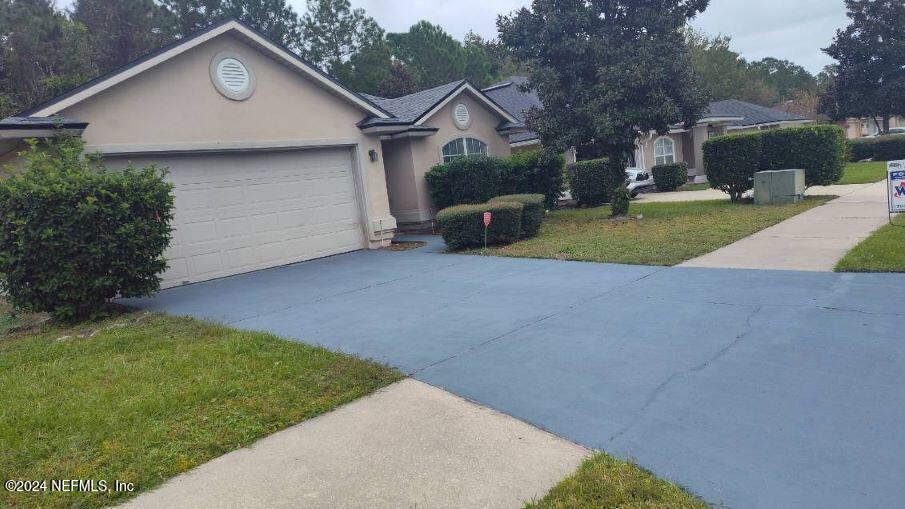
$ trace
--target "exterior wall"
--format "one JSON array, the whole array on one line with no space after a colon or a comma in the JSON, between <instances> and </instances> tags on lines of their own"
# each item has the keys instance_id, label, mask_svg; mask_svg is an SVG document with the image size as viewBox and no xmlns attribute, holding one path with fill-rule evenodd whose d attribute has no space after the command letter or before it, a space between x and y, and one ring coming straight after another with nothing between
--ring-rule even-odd
<instances>
[{"instance_id":1,"label":"exterior wall","mask_svg":"<svg viewBox=\"0 0 905 509\"><path fill-rule=\"evenodd\" d=\"M662 136L655 134L651 137L644 137L641 144L641 148L643 163L636 161L636 164L643 164L643 169L650 169L656 164L655 159L654 143ZM675 162L684 161L683 144L683 139L684 133L671 133L665 136L673 139L675 150Z\"/></svg>"},{"instance_id":2,"label":"exterior wall","mask_svg":"<svg viewBox=\"0 0 905 509\"><path fill-rule=\"evenodd\" d=\"M204 146L226 144L252 148L257 144L265 145L269 142L303 140L312 145L349 145L358 147L354 163L361 166L361 185L366 194L367 217L363 219L371 233L371 221L389 218L389 206L379 137L364 135L355 124L367 116L365 112L229 34L224 34L60 112L64 116L90 122L83 135L89 148L106 152L127 151L147 151L196 143ZM211 82L208 68L214 55L227 50L237 53L256 78L256 88L253 95L245 101L233 101L220 94ZM367 155L371 149L378 153L377 161L373 163ZM381 244L372 232L370 238L372 247Z\"/></svg>"},{"instance_id":3,"label":"exterior wall","mask_svg":"<svg viewBox=\"0 0 905 509\"><path fill-rule=\"evenodd\" d=\"M412 150L412 137L396 140L388 140L383 142L384 165L386 169L387 186L389 193L389 204L392 215L401 223L410 223L422 221L421 217L418 191L415 176L415 169Z\"/></svg>"},{"instance_id":4,"label":"exterior wall","mask_svg":"<svg viewBox=\"0 0 905 509\"><path fill-rule=\"evenodd\" d=\"M5 178L11 175L19 172L24 169L25 160L17 155L28 148L26 143L20 142L18 145L7 153L0 156L0 179Z\"/></svg>"},{"instance_id":5,"label":"exterior wall","mask_svg":"<svg viewBox=\"0 0 905 509\"><path fill-rule=\"evenodd\" d=\"M412 223L428 221L434 218L436 211L430 198L424 175L430 168L442 162L441 149L445 144L454 139L464 137L475 138L488 144L488 154L492 156L505 157L511 154L508 137L497 132L496 128L502 120L496 113L489 110L466 92L462 92L422 124L439 129L431 136L416 138L409 138L412 178L415 184L413 197L411 187L406 183L397 187L397 182L406 180L397 177L399 173L395 167L388 171L394 176L389 191L395 206L402 207L417 203L417 212L406 211L403 217L397 218L400 222ZM453 121L452 109L461 102L466 104L472 120L468 129L460 130ZM385 142L385 147L397 143L397 141ZM405 168L409 164L405 160L399 168ZM393 155L394 164L399 158Z\"/></svg>"}]
</instances>

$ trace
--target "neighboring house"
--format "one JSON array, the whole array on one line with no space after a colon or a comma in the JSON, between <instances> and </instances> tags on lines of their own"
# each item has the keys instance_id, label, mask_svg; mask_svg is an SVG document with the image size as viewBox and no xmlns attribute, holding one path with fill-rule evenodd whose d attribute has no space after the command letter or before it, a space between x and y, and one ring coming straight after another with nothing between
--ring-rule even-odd
<instances>
[{"instance_id":1,"label":"neighboring house","mask_svg":"<svg viewBox=\"0 0 905 509\"><path fill-rule=\"evenodd\" d=\"M873 137L878 135L879 129L875 120L871 118L847 118L847 119L835 122L835 124L843 128L847 139L857 139L865 137ZM890 128L901 128L905 127L905 117L900 116L890 117Z\"/></svg>"},{"instance_id":2,"label":"neighboring house","mask_svg":"<svg viewBox=\"0 0 905 509\"><path fill-rule=\"evenodd\" d=\"M703 164L703 142L713 136L730 133L784 127L805 124L811 120L779 110L733 99L710 103L708 110L691 130L677 125L667 134L662 136L652 133L640 138L630 164L638 168L649 169L657 164L684 162L688 165L689 180L702 181L706 179ZM513 76L500 83L484 89L485 93L519 119L524 122L524 112L531 107L543 108L541 103L534 91L524 92L519 87L528 81L526 77ZM537 134L529 132L510 135L510 143L514 151L541 147ZM574 149L571 153L571 161L575 158Z\"/></svg>"},{"instance_id":3,"label":"neighboring house","mask_svg":"<svg viewBox=\"0 0 905 509\"><path fill-rule=\"evenodd\" d=\"M163 287L212 279L364 248L387 246L397 226L395 214L406 221L430 220L433 209L424 187L423 171L451 155L472 153L509 154L508 135L525 130L518 120L465 81L393 100L361 96L241 21L227 20L197 32L0 123L0 165L22 166L17 154L27 138L50 136L56 126L83 136L88 150L100 152L111 169L153 163L170 168L169 178L175 187L174 239L166 253L170 268L163 274Z\"/></svg>"}]
</instances>

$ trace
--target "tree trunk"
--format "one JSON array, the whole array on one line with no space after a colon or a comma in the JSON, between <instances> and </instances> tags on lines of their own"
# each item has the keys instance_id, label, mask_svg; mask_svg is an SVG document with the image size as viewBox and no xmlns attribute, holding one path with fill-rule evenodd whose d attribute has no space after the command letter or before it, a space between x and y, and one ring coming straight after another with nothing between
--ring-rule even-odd
<instances>
[{"instance_id":1,"label":"tree trunk","mask_svg":"<svg viewBox=\"0 0 905 509\"><path fill-rule=\"evenodd\" d=\"M890 129L890 117L888 116L883 116L883 118L882 134L888 134Z\"/></svg>"}]
</instances>

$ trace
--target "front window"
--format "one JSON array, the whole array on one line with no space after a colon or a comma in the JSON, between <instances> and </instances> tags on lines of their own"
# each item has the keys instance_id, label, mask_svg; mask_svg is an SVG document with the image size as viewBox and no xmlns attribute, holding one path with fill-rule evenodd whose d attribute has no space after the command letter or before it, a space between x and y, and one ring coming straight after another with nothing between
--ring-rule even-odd
<instances>
[{"instance_id":1,"label":"front window","mask_svg":"<svg viewBox=\"0 0 905 509\"><path fill-rule=\"evenodd\" d=\"M472 138L458 138L444 145L442 149L442 162L446 163L457 157L464 157L484 155L488 155L487 144L479 140Z\"/></svg>"},{"instance_id":2,"label":"front window","mask_svg":"<svg viewBox=\"0 0 905 509\"><path fill-rule=\"evenodd\" d=\"M658 165L675 163L675 148L674 141L670 138L666 137L662 137L657 139L654 146L655 150L655 164Z\"/></svg>"}]
</instances>

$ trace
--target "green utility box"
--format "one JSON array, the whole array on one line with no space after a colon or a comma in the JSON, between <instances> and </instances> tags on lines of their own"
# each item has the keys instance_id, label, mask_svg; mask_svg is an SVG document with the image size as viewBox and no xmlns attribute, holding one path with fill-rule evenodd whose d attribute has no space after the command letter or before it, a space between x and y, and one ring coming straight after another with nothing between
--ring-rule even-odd
<instances>
[{"instance_id":1,"label":"green utility box","mask_svg":"<svg viewBox=\"0 0 905 509\"><path fill-rule=\"evenodd\" d=\"M805 174L803 169L791 169L785 170L765 171L754 173L754 198L755 204L781 204L798 203L803 199L805 188Z\"/></svg>"}]
</instances>

